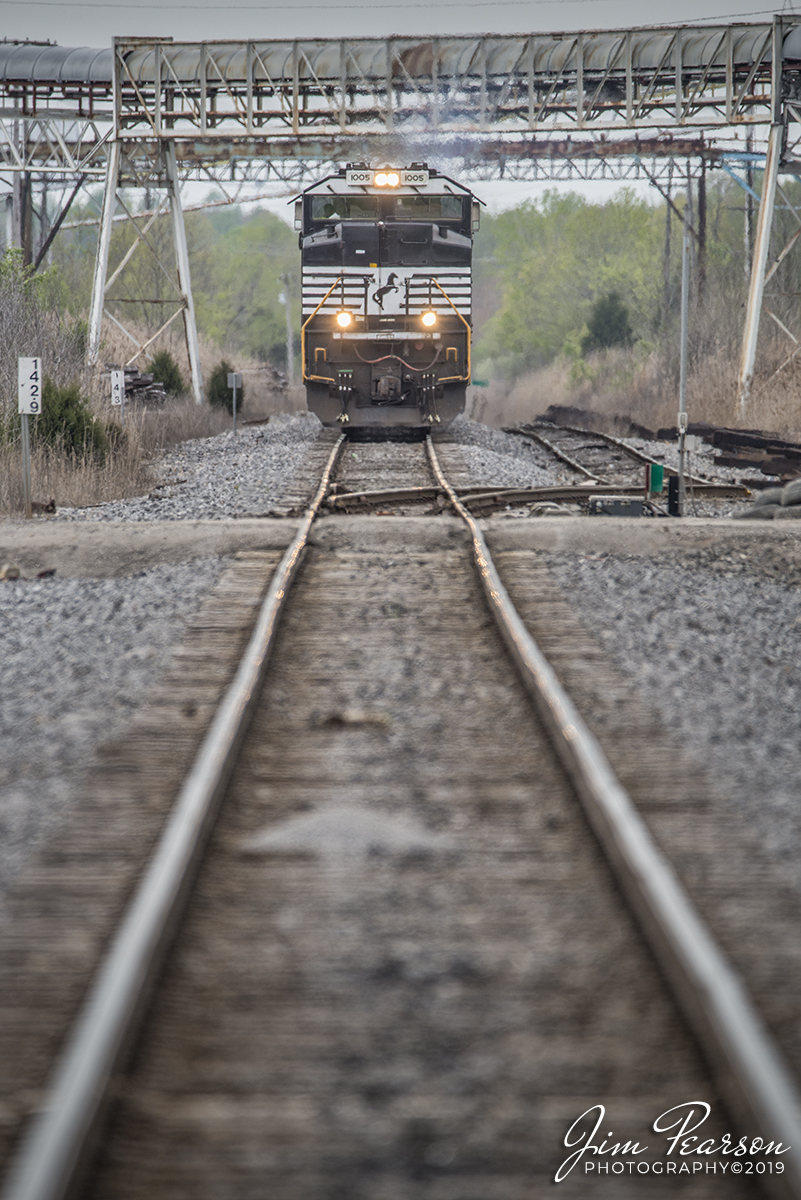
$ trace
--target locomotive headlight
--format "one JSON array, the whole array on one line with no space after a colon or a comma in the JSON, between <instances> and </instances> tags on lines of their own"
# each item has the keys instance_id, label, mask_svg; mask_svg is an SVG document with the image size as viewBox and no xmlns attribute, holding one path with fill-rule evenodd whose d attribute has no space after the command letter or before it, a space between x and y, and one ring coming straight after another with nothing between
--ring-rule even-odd
<instances>
[{"instance_id":1,"label":"locomotive headlight","mask_svg":"<svg viewBox=\"0 0 801 1200\"><path fill-rule=\"evenodd\" d=\"M436 324L437 318L436 314L433 310L429 310L422 315L422 323L427 327L432 327Z\"/></svg>"},{"instance_id":2,"label":"locomotive headlight","mask_svg":"<svg viewBox=\"0 0 801 1200\"><path fill-rule=\"evenodd\" d=\"M346 328L350 326L353 319L352 314L348 311L344 309L337 313L336 318L337 324L342 328Z\"/></svg>"},{"instance_id":3,"label":"locomotive headlight","mask_svg":"<svg viewBox=\"0 0 801 1200\"><path fill-rule=\"evenodd\" d=\"M397 187L400 182L400 176L395 172L382 171L377 173L374 177L374 186L383 187Z\"/></svg>"}]
</instances>

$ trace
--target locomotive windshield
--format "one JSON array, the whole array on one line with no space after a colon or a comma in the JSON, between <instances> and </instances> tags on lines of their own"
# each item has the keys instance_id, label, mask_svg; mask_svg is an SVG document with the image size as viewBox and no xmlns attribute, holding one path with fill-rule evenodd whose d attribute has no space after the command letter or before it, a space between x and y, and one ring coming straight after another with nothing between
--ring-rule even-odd
<instances>
[{"instance_id":1,"label":"locomotive windshield","mask_svg":"<svg viewBox=\"0 0 801 1200\"><path fill-rule=\"evenodd\" d=\"M347 220L367 220L462 221L464 216L464 202L462 197L448 194L438 195L415 194L374 196L362 194L356 195L339 195L330 193L311 197L310 217L313 222L325 222Z\"/></svg>"},{"instance_id":2,"label":"locomotive windshield","mask_svg":"<svg viewBox=\"0 0 801 1200\"><path fill-rule=\"evenodd\" d=\"M385 197L389 204L389 219L432 220L461 220L463 213L463 201L461 197L452 195L396 195Z\"/></svg>"},{"instance_id":3,"label":"locomotive windshield","mask_svg":"<svg viewBox=\"0 0 801 1200\"><path fill-rule=\"evenodd\" d=\"M364 195L330 195L313 196L311 206L311 216L313 220L350 219L375 219L378 215L379 197Z\"/></svg>"}]
</instances>

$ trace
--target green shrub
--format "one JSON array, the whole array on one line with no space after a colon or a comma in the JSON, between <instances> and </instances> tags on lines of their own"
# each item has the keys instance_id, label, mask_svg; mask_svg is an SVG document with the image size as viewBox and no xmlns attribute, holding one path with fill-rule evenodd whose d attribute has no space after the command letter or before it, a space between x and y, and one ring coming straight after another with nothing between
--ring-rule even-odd
<instances>
[{"instance_id":1,"label":"green shrub","mask_svg":"<svg viewBox=\"0 0 801 1200\"><path fill-rule=\"evenodd\" d=\"M633 339L633 333L630 325L628 308L617 292L611 292L596 300L587 323L587 332L582 339L581 346L584 355L590 351L620 345L629 346Z\"/></svg>"},{"instance_id":2,"label":"green shrub","mask_svg":"<svg viewBox=\"0 0 801 1200\"><path fill-rule=\"evenodd\" d=\"M154 381L163 383L165 392L174 395L181 395L186 392L187 388L179 367L177 363L169 351L164 350L156 354L150 362L150 370L154 376Z\"/></svg>"},{"instance_id":3,"label":"green shrub","mask_svg":"<svg viewBox=\"0 0 801 1200\"><path fill-rule=\"evenodd\" d=\"M33 420L32 439L39 444L46 444L67 452L90 455L102 460L109 448L109 438L104 423L94 418L76 383L61 387L55 385L47 375L44 381L42 395L42 413Z\"/></svg>"},{"instance_id":4,"label":"green shrub","mask_svg":"<svg viewBox=\"0 0 801 1200\"><path fill-rule=\"evenodd\" d=\"M209 404L215 407L225 407L229 413L233 413L233 392L228 386L227 380L228 374L233 372L234 368L224 359L212 370L207 389L207 396ZM237 388L237 410L240 411L244 402L244 388Z\"/></svg>"}]
</instances>

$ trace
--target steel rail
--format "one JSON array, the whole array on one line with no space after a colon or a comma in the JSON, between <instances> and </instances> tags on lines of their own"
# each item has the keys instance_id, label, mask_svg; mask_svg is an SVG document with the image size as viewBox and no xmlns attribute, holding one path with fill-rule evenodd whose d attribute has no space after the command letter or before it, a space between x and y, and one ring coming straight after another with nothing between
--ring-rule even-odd
<instances>
[{"instance_id":1,"label":"steel rail","mask_svg":"<svg viewBox=\"0 0 801 1200\"><path fill-rule=\"evenodd\" d=\"M590 481L585 485L569 485L534 488L514 488L479 491L469 494L461 489L457 489L457 494L462 503L477 508L498 504L547 500L582 500L592 496L613 496L642 498L643 488L635 485L594 483ZM692 485L697 498L715 498L722 499L743 497L749 495L749 488L739 484L719 484L706 482Z\"/></svg>"},{"instance_id":2,"label":"steel rail","mask_svg":"<svg viewBox=\"0 0 801 1200\"><path fill-rule=\"evenodd\" d=\"M558 459L596 483L603 483L602 478L588 469L554 445L551 441L544 436L531 430L525 431L517 429L513 431L523 437L536 442L543 446Z\"/></svg>"},{"instance_id":3,"label":"steel rail","mask_svg":"<svg viewBox=\"0 0 801 1200\"><path fill-rule=\"evenodd\" d=\"M588 480L586 484L568 485L555 485L527 488L511 488L469 492L459 490L455 491L461 502L466 506L480 507L495 504L548 500L582 500L589 496L639 496L637 489L624 485L604 485Z\"/></svg>"},{"instance_id":4,"label":"steel rail","mask_svg":"<svg viewBox=\"0 0 801 1200\"><path fill-rule=\"evenodd\" d=\"M332 450L315 496L275 572L234 679L221 702L177 798L157 846L83 1003L46 1090L43 1108L23 1138L2 1191L2 1200L62 1200L85 1159L105 1107L115 1068L132 1039L161 959L178 919L211 829L238 749L254 707L274 642L280 614L306 547L309 530L321 504L344 439L342 435Z\"/></svg>"},{"instance_id":5,"label":"steel rail","mask_svg":"<svg viewBox=\"0 0 801 1200\"><path fill-rule=\"evenodd\" d=\"M489 487L459 488L453 489L464 503L484 501L492 502L521 498L541 499L554 497L570 498L599 493L630 494L633 489L624 485L610 485L602 489L588 481L586 485L563 485L527 488L512 487L498 488ZM366 506L388 502L422 502L434 499L442 493L440 488L433 486L354 491L330 491L324 502L327 508L347 508L358 504Z\"/></svg>"},{"instance_id":6,"label":"steel rail","mask_svg":"<svg viewBox=\"0 0 801 1200\"><path fill-rule=\"evenodd\" d=\"M600 432L587 430L580 427L566 426L558 426L569 432L579 433L583 435L596 436L609 445L618 448L630 457L646 465L661 465L653 459L632 447L628 446L626 442L612 435ZM685 475L686 479L694 484L709 484L708 480L695 476ZM674 476L678 475L677 469L662 463L664 470L665 476Z\"/></svg>"},{"instance_id":7,"label":"steel rail","mask_svg":"<svg viewBox=\"0 0 801 1200\"><path fill-rule=\"evenodd\" d=\"M454 488L454 492L465 505L478 508L518 502L522 503L549 500L583 500L590 496L639 496L642 490L632 485L588 482L572 485L552 485L537 487L473 488ZM416 487L329 493L324 502L328 509L346 511L358 507L368 508L385 503L414 503L435 500L442 490L433 486ZM702 483L694 487L695 494L700 497L735 498L748 495L750 490L741 484Z\"/></svg>"},{"instance_id":8,"label":"steel rail","mask_svg":"<svg viewBox=\"0 0 801 1200\"><path fill-rule=\"evenodd\" d=\"M733 1116L745 1134L783 1143L784 1174L760 1177L784 1200L801 1200L801 1096L785 1060L740 979L695 908L670 863L657 846L634 803L616 777L601 748L514 607L496 569L481 530L444 477L430 436L426 444L433 475L470 530L475 563L488 603L510 653L550 735L559 758L580 799L588 819L674 991L677 1001L695 1032Z\"/></svg>"},{"instance_id":9,"label":"steel rail","mask_svg":"<svg viewBox=\"0 0 801 1200\"><path fill-rule=\"evenodd\" d=\"M678 473L677 469L658 462L635 448L630 446L623 440L612 435L575 426L568 425L564 426L555 426L555 428L587 437L594 437L615 448L619 449L629 457L645 465L662 465L666 476L676 476ZM695 476L686 475L687 480L694 484L712 486L708 480ZM524 436L534 436L529 432L517 429L512 431Z\"/></svg>"}]
</instances>

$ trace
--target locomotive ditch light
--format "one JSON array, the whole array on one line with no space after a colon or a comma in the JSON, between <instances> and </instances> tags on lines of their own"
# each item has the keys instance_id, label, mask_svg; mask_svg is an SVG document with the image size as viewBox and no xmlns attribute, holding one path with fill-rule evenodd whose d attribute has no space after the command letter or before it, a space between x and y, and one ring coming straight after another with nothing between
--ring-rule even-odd
<instances>
[{"instance_id":1,"label":"locomotive ditch light","mask_svg":"<svg viewBox=\"0 0 801 1200\"><path fill-rule=\"evenodd\" d=\"M385 171L380 171L374 177L374 185L380 187L397 187L400 182L400 177L397 172Z\"/></svg>"},{"instance_id":2,"label":"locomotive ditch light","mask_svg":"<svg viewBox=\"0 0 801 1200\"><path fill-rule=\"evenodd\" d=\"M422 314L422 323L427 327L432 327L436 324L437 318L436 314L433 310L429 310Z\"/></svg>"},{"instance_id":3,"label":"locomotive ditch light","mask_svg":"<svg viewBox=\"0 0 801 1200\"><path fill-rule=\"evenodd\" d=\"M336 314L336 320L338 325L342 328L346 328L350 326L353 320L352 314L347 310L343 309Z\"/></svg>"}]
</instances>

